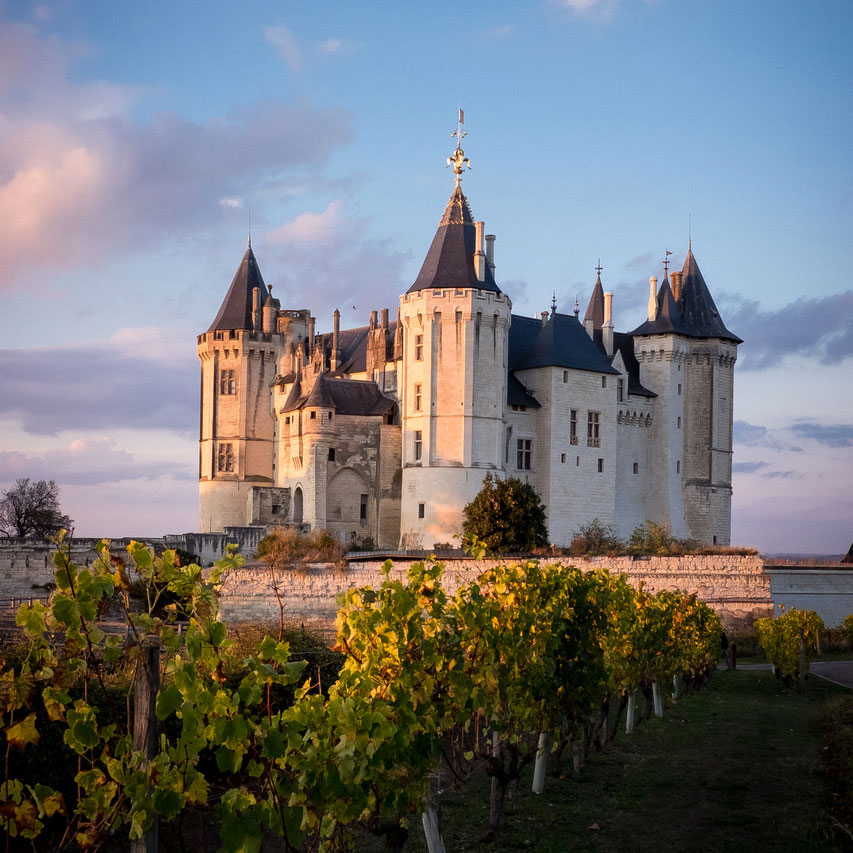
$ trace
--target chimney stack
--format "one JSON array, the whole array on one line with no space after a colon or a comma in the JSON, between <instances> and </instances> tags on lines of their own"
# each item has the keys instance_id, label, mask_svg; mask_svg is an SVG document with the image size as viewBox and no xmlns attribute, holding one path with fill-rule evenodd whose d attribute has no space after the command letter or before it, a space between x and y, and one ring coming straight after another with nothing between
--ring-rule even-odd
<instances>
[{"instance_id":1,"label":"chimney stack","mask_svg":"<svg viewBox=\"0 0 853 853\"><path fill-rule=\"evenodd\" d=\"M313 353L315 341L315 319L312 315L309 319L308 331L309 333L309 351Z\"/></svg>"},{"instance_id":2,"label":"chimney stack","mask_svg":"<svg viewBox=\"0 0 853 853\"><path fill-rule=\"evenodd\" d=\"M260 331L262 327L261 313L260 290L257 286L252 289L252 299L253 331Z\"/></svg>"},{"instance_id":3,"label":"chimney stack","mask_svg":"<svg viewBox=\"0 0 853 853\"><path fill-rule=\"evenodd\" d=\"M681 301L682 291L682 271L674 271L670 274L671 284L671 288L674 298L677 303Z\"/></svg>"},{"instance_id":4,"label":"chimney stack","mask_svg":"<svg viewBox=\"0 0 853 853\"><path fill-rule=\"evenodd\" d=\"M377 324L377 310L371 310L369 320L369 328L372 332L376 328Z\"/></svg>"},{"instance_id":5,"label":"chimney stack","mask_svg":"<svg viewBox=\"0 0 853 853\"><path fill-rule=\"evenodd\" d=\"M648 320L653 322L656 318L657 312L657 282L658 280L656 276L651 276L649 280L650 286L650 292L648 306Z\"/></svg>"},{"instance_id":6,"label":"chimney stack","mask_svg":"<svg viewBox=\"0 0 853 853\"><path fill-rule=\"evenodd\" d=\"M485 274L486 256L484 252L484 221L478 221L474 223L476 230L474 264L477 277L480 282L485 281Z\"/></svg>"},{"instance_id":7,"label":"chimney stack","mask_svg":"<svg viewBox=\"0 0 853 853\"><path fill-rule=\"evenodd\" d=\"M339 339L340 313L339 309L335 309L333 317L333 328L332 349L330 363L330 369L334 371L338 369L340 360Z\"/></svg>"},{"instance_id":8,"label":"chimney stack","mask_svg":"<svg viewBox=\"0 0 853 853\"><path fill-rule=\"evenodd\" d=\"M545 326L547 323L549 315L549 311L542 311L540 312L541 322L542 326Z\"/></svg>"},{"instance_id":9,"label":"chimney stack","mask_svg":"<svg viewBox=\"0 0 853 853\"><path fill-rule=\"evenodd\" d=\"M612 356L614 351L614 328L612 320L612 292L604 292L604 319L602 327L602 339L605 350L608 356Z\"/></svg>"},{"instance_id":10,"label":"chimney stack","mask_svg":"<svg viewBox=\"0 0 853 853\"><path fill-rule=\"evenodd\" d=\"M485 236L486 246L486 258L487 264L494 278L495 265L494 260L494 249L495 235L491 234Z\"/></svg>"},{"instance_id":11,"label":"chimney stack","mask_svg":"<svg viewBox=\"0 0 853 853\"><path fill-rule=\"evenodd\" d=\"M384 307L381 311L381 328L386 329L387 331L389 324L389 309Z\"/></svg>"}]
</instances>

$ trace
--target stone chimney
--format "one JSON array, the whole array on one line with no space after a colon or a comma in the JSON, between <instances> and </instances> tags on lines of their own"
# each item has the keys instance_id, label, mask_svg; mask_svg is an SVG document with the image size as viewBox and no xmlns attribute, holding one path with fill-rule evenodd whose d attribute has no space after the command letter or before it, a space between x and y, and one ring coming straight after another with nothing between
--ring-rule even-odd
<instances>
[{"instance_id":1,"label":"stone chimney","mask_svg":"<svg viewBox=\"0 0 853 853\"><path fill-rule=\"evenodd\" d=\"M270 287L263 309L263 331L264 335L271 335L275 329L275 319L277 314L277 310L272 295Z\"/></svg>"},{"instance_id":2,"label":"stone chimney","mask_svg":"<svg viewBox=\"0 0 853 853\"><path fill-rule=\"evenodd\" d=\"M485 274L486 256L484 250L484 221L477 221L475 224L475 245L474 264L477 277L480 282L485 281Z\"/></svg>"},{"instance_id":3,"label":"stone chimney","mask_svg":"<svg viewBox=\"0 0 853 853\"><path fill-rule=\"evenodd\" d=\"M381 311L381 328L386 329L387 331L389 324L389 312L388 308L382 308Z\"/></svg>"},{"instance_id":4,"label":"stone chimney","mask_svg":"<svg viewBox=\"0 0 853 853\"><path fill-rule=\"evenodd\" d=\"M371 310L369 317L369 328L371 332L376 328L378 315L376 310Z\"/></svg>"},{"instance_id":5,"label":"stone chimney","mask_svg":"<svg viewBox=\"0 0 853 853\"><path fill-rule=\"evenodd\" d=\"M315 340L315 319L312 315L309 319L308 329L309 335L309 351L313 352L314 348Z\"/></svg>"},{"instance_id":6,"label":"stone chimney","mask_svg":"<svg viewBox=\"0 0 853 853\"><path fill-rule=\"evenodd\" d=\"M674 271L670 274L671 288L674 298L677 303L681 302L682 290L682 271Z\"/></svg>"},{"instance_id":7,"label":"stone chimney","mask_svg":"<svg viewBox=\"0 0 853 853\"><path fill-rule=\"evenodd\" d=\"M394 339L393 354L394 361L402 359L403 353L403 334L400 309L398 306Z\"/></svg>"},{"instance_id":8,"label":"stone chimney","mask_svg":"<svg viewBox=\"0 0 853 853\"><path fill-rule=\"evenodd\" d=\"M656 276L651 276L649 280L650 286L650 292L648 304L648 320L651 322L655 320L657 313L657 282L658 280Z\"/></svg>"},{"instance_id":9,"label":"stone chimney","mask_svg":"<svg viewBox=\"0 0 853 853\"><path fill-rule=\"evenodd\" d=\"M549 311L541 311L540 314L541 320L541 324L543 327L547 324L549 315Z\"/></svg>"},{"instance_id":10,"label":"stone chimney","mask_svg":"<svg viewBox=\"0 0 853 853\"><path fill-rule=\"evenodd\" d=\"M333 326L332 349L330 363L330 368L333 372L338 369L341 359L339 344L340 322L340 313L339 309L335 309L333 316Z\"/></svg>"},{"instance_id":11,"label":"stone chimney","mask_svg":"<svg viewBox=\"0 0 853 853\"><path fill-rule=\"evenodd\" d=\"M262 329L261 311L260 288L256 286L252 290L252 305L253 327L253 331L261 331Z\"/></svg>"},{"instance_id":12,"label":"stone chimney","mask_svg":"<svg viewBox=\"0 0 853 853\"><path fill-rule=\"evenodd\" d=\"M612 356L614 351L614 326L612 320L612 292L604 292L604 318L602 328L602 339L605 350L608 356Z\"/></svg>"},{"instance_id":13,"label":"stone chimney","mask_svg":"<svg viewBox=\"0 0 853 853\"><path fill-rule=\"evenodd\" d=\"M485 236L486 246L486 258L487 264L494 278L495 265L494 260L494 249L495 235L491 234Z\"/></svg>"}]
</instances>

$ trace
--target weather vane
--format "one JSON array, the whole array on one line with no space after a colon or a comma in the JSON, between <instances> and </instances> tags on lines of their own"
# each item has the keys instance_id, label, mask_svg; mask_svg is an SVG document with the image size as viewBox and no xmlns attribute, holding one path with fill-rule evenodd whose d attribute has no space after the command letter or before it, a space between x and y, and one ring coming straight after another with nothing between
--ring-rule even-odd
<instances>
[{"instance_id":1,"label":"weather vane","mask_svg":"<svg viewBox=\"0 0 853 853\"><path fill-rule=\"evenodd\" d=\"M599 257L597 267L595 268L599 277L600 277L600 274L603 269L603 268L600 263L600 259Z\"/></svg>"},{"instance_id":2,"label":"weather vane","mask_svg":"<svg viewBox=\"0 0 853 853\"><path fill-rule=\"evenodd\" d=\"M465 169L470 169L469 159L465 156L461 146L462 139L467 136L467 132L462 129L464 122L464 112L460 106L459 111L457 129L451 134L451 138L457 138L457 146L452 156L447 158L447 166L453 165L455 176L456 186L460 187L462 174Z\"/></svg>"},{"instance_id":3,"label":"weather vane","mask_svg":"<svg viewBox=\"0 0 853 853\"><path fill-rule=\"evenodd\" d=\"M663 261L664 271L664 276L666 279L668 275L669 257L672 253L670 250L665 250L665 257Z\"/></svg>"}]
</instances>

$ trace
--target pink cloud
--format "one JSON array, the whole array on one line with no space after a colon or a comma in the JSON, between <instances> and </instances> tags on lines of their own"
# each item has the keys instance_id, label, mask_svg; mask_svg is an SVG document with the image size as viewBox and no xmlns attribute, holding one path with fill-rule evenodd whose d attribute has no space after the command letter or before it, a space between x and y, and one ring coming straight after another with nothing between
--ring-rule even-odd
<instances>
[{"instance_id":1,"label":"pink cloud","mask_svg":"<svg viewBox=\"0 0 853 853\"><path fill-rule=\"evenodd\" d=\"M329 242L333 239L335 231L341 222L342 201L333 199L322 213L316 213L308 211L299 214L295 219L268 233L267 238L272 245L284 245L296 243L308 243Z\"/></svg>"}]
</instances>

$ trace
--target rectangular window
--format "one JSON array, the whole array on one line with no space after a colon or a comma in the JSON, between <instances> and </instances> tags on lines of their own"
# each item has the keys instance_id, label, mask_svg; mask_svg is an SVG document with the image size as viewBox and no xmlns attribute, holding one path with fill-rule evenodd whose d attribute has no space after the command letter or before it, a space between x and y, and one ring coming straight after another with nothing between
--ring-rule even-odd
<instances>
[{"instance_id":1,"label":"rectangular window","mask_svg":"<svg viewBox=\"0 0 853 853\"><path fill-rule=\"evenodd\" d=\"M588 411L587 439L587 447L600 447L600 412Z\"/></svg>"},{"instance_id":2,"label":"rectangular window","mask_svg":"<svg viewBox=\"0 0 853 853\"><path fill-rule=\"evenodd\" d=\"M419 361L423 359L423 342L424 338L423 334L415 334L415 360Z\"/></svg>"},{"instance_id":3,"label":"rectangular window","mask_svg":"<svg viewBox=\"0 0 853 853\"><path fill-rule=\"evenodd\" d=\"M360 520L362 523L366 523L367 517L367 513L368 495L364 494L361 494L360 499Z\"/></svg>"},{"instance_id":4,"label":"rectangular window","mask_svg":"<svg viewBox=\"0 0 853 853\"><path fill-rule=\"evenodd\" d=\"M336 459L336 450L333 446L328 449L328 461L335 461Z\"/></svg>"},{"instance_id":5,"label":"rectangular window","mask_svg":"<svg viewBox=\"0 0 853 853\"><path fill-rule=\"evenodd\" d=\"M217 469L221 472L234 472L233 446L232 443L220 443L218 446L218 452Z\"/></svg>"},{"instance_id":6,"label":"rectangular window","mask_svg":"<svg viewBox=\"0 0 853 853\"><path fill-rule=\"evenodd\" d=\"M309 417L311 419L316 419L316 411L311 411Z\"/></svg>"},{"instance_id":7,"label":"rectangular window","mask_svg":"<svg viewBox=\"0 0 853 853\"><path fill-rule=\"evenodd\" d=\"M532 443L532 439L517 439L517 469L522 470L531 470Z\"/></svg>"},{"instance_id":8,"label":"rectangular window","mask_svg":"<svg viewBox=\"0 0 853 853\"><path fill-rule=\"evenodd\" d=\"M682 385L680 382L677 387L677 393L680 397L682 394Z\"/></svg>"},{"instance_id":9,"label":"rectangular window","mask_svg":"<svg viewBox=\"0 0 853 853\"><path fill-rule=\"evenodd\" d=\"M328 420L332 420L333 418L333 413L334 412L330 411L328 413Z\"/></svg>"},{"instance_id":10,"label":"rectangular window","mask_svg":"<svg viewBox=\"0 0 853 853\"><path fill-rule=\"evenodd\" d=\"M423 503L419 503L418 506L418 518L422 520L425 516L425 504Z\"/></svg>"},{"instance_id":11,"label":"rectangular window","mask_svg":"<svg viewBox=\"0 0 853 853\"><path fill-rule=\"evenodd\" d=\"M576 467L580 467L579 466L580 457L578 455L576 458Z\"/></svg>"},{"instance_id":12,"label":"rectangular window","mask_svg":"<svg viewBox=\"0 0 853 853\"><path fill-rule=\"evenodd\" d=\"M221 395L232 395L236 394L236 384L235 369L220 369L220 382L219 389Z\"/></svg>"},{"instance_id":13,"label":"rectangular window","mask_svg":"<svg viewBox=\"0 0 853 853\"><path fill-rule=\"evenodd\" d=\"M567 383L568 381L568 370L563 370L563 383Z\"/></svg>"},{"instance_id":14,"label":"rectangular window","mask_svg":"<svg viewBox=\"0 0 853 853\"><path fill-rule=\"evenodd\" d=\"M638 464L639 463L635 462L633 464L633 474L638 474Z\"/></svg>"},{"instance_id":15,"label":"rectangular window","mask_svg":"<svg viewBox=\"0 0 853 853\"><path fill-rule=\"evenodd\" d=\"M602 376L601 385L602 389L607 387L607 378L606 376Z\"/></svg>"},{"instance_id":16,"label":"rectangular window","mask_svg":"<svg viewBox=\"0 0 853 853\"><path fill-rule=\"evenodd\" d=\"M681 416L678 416L677 419L677 428L681 428Z\"/></svg>"},{"instance_id":17,"label":"rectangular window","mask_svg":"<svg viewBox=\"0 0 853 853\"><path fill-rule=\"evenodd\" d=\"M577 410L570 410L570 445L578 445L577 426Z\"/></svg>"},{"instance_id":18,"label":"rectangular window","mask_svg":"<svg viewBox=\"0 0 853 853\"><path fill-rule=\"evenodd\" d=\"M604 462L603 458L599 458L598 461L598 465L597 467L598 473L602 473L604 469Z\"/></svg>"},{"instance_id":19,"label":"rectangular window","mask_svg":"<svg viewBox=\"0 0 853 853\"><path fill-rule=\"evenodd\" d=\"M676 473L680 473L681 471L681 465L680 461L677 461L676 464Z\"/></svg>"},{"instance_id":20,"label":"rectangular window","mask_svg":"<svg viewBox=\"0 0 853 853\"><path fill-rule=\"evenodd\" d=\"M617 402L624 402L624 381L621 377L617 381Z\"/></svg>"},{"instance_id":21,"label":"rectangular window","mask_svg":"<svg viewBox=\"0 0 853 853\"><path fill-rule=\"evenodd\" d=\"M422 456L422 431L418 430L414 432L414 459L417 461L421 460Z\"/></svg>"},{"instance_id":22,"label":"rectangular window","mask_svg":"<svg viewBox=\"0 0 853 853\"><path fill-rule=\"evenodd\" d=\"M566 455L567 454L563 453L561 455L561 463L564 464L565 464L566 460Z\"/></svg>"},{"instance_id":23,"label":"rectangular window","mask_svg":"<svg viewBox=\"0 0 853 853\"><path fill-rule=\"evenodd\" d=\"M422 383L415 383L414 388L414 411L422 411Z\"/></svg>"}]
</instances>

